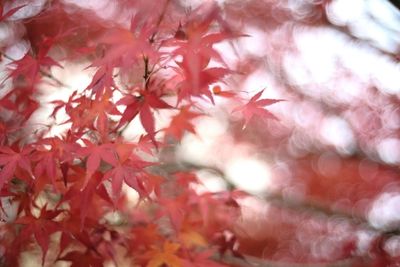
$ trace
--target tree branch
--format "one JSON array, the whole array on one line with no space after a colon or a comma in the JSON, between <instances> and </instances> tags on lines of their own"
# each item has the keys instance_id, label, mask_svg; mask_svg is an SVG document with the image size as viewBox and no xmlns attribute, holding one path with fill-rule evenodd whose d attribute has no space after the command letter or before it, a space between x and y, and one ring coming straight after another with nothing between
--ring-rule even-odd
<instances>
[{"instance_id":1,"label":"tree branch","mask_svg":"<svg viewBox=\"0 0 400 267\"><path fill-rule=\"evenodd\" d=\"M299 212L308 212L316 214L323 214L330 217L341 218L345 219L348 222L362 229L374 232L380 234L385 234L388 232L381 229L379 229L370 224L364 217L349 213L345 210L336 208L329 207L312 200L305 200L282 195L280 192L266 192L262 194L262 199L273 205L281 208L288 209ZM163 165L160 167L168 172L186 171L207 170L215 173L225 181L230 189L235 189L236 187L229 179L222 170L214 166L208 166L194 163L185 162L181 163Z\"/></svg>"}]
</instances>

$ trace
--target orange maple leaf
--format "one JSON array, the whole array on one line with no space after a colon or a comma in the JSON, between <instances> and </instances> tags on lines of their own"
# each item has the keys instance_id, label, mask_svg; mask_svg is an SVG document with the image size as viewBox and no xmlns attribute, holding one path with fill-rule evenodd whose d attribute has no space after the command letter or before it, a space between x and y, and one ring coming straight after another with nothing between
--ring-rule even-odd
<instances>
[{"instance_id":1,"label":"orange maple leaf","mask_svg":"<svg viewBox=\"0 0 400 267\"><path fill-rule=\"evenodd\" d=\"M181 267L182 265L181 260L176 254L180 248L180 244L171 242L169 241L165 241L163 245L163 249L162 250L156 249L149 253L153 254L152 255L152 259L148 262L147 267L159 267L164 265L165 264L170 267Z\"/></svg>"}]
</instances>

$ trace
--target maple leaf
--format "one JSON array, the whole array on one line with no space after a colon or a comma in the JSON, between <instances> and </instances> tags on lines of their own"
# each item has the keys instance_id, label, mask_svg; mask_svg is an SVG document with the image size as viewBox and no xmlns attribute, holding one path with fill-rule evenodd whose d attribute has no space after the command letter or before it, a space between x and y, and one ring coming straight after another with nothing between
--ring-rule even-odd
<instances>
[{"instance_id":1,"label":"maple leaf","mask_svg":"<svg viewBox=\"0 0 400 267\"><path fill-rule=\"evenodd\" d=\"M224 31L209 33L209 27L212 22L218 19L218 8L215 4L207 6L207 4L194 11L197 15L193 15L192 19L188 21L183 27L180 23L177 33L184 38L175 38L166 44L178 47L171 53L172 57L182 57L183 60L176 62L180 68L174 68L178 74L185 77L179 86L178 104L183 99L193 96L206 96L213 102L212 94L209 90L208 86L213 83L221 79L226 75L232 73L226 66L227 66L219 52L213 48L213 45L228 39L240 37L244 35L234 34L228 31ZM224 67L207 67L212 59L220 64ZM208 9L204 13L204 8Z\"/></svg>"},{"instance_id":2,"label":"maple leaf","mask_svg":"<svg viewBox=\"0 0 400 267\"><path fill-rule=\"evenodd\" d=\"M116 87L113 77L113 69L109 67L106 65L101 65L97 70L93 76L92 79L91 83L84 89L87 90L91 89L93 95L94 94L95 95L97 99L104 96L105 95L107 96L111 94L110 90L107 90L113 87Z\"/></svg>"},{"instance_id":3,"label":"maple leaf","mask_svg":"<svg viewBox=\"0 0 400 267\"><path fill-rule=\"evenodd\" d=\"M3 146L0 149L0 166L2 166L0 173L0 189L2 189L5 183L13 177L15 173L17 168L24 170L30 174L33 179L30 160L29 156L33 148L27 146L23 148L19 151L15 151L9 147ZM15 149L19 150L18 148Z\"/></svg>"},{"instance_id":4,"label":"maple leaf","mask_svg":"<svg viewBox=\"0 0 400 267\"><path fill-rule=\"evenodd\" d=\"M197 13L197 16L193 15L191 19L184 25L179 24L178 30L184 38L174 38L171 43L166 45L171 45L178 46L172 53L173 56L181 55L184 59L185 57L189 63L193 62L203 69L207 66L211 58L225 64L219 52L212 48L213 44L223 41L234 36L225 32L209 33L208 32L210 24L217 19L218 13L218 7L214 4L205 8L209 10L204 10L205 5L197 8L193 13Z\"/></svg>"},{"instance_id":5,"label":"maple leaf","mask_svg":"<svg viewBox=\"0 0 400 267\"><path fill-rule=\"evenodd\" d=\"M196 133L195 128L191 121L193 119L198 117L202 115L202 114L190 111L190 107L189 106L186 106L182 107L177 115L173 116L170 122L168 127L164 129L165 134L165 138L169 136L173 136L177 140L181 140L184 133L187 131L194 134Z\"/></svg>"},{"instance_id":6,"label":"maple leaf","mask_svg":"<svg viewBox=\"0 0 400 267\"><path fill-rule=\"evenodd\" d=\"M56 118L55 117L60 109L64 107L67 113L71 118L71 115L70 114L73 109L73 104L75 104L74 99L77 95L78 93L79 92L75 91L69 97L67 102L65 102L61 100L55 100L50 102L50 103L55 105L51 114L50 113L50 117Z\"/></svg>"},{"instance_id":7,"label":"maple leaf","mask_svg":"<svg viewBox=\"0 0 400 267\"><path fill-rule=\"evenodd\" d=\"M59 175L58 176L57 168L58 170L57 159L52 151L44 151L36 154L34 158L38 162L35 167L34 172L36 177L39 177L45 172L47 176L52 182L55 188L56 188L56 181Z\"/></svg>"},{"instance_id":8,"label":"maple leaf","mask_svg":"<svg viewBox=\"0 0 400 267\"><path fill-rule=\"evenodd\" d=\"M102 160L105 162L114 166L118 163L117 158L115 152L115 148L114 144L109 143L98 145L94 144L87 139L83 139L83 141L86 146L81 148L79 152L78 151L79 155L86 157L86 174L84 182L82 188L85 188L90 178L100 166Z\"/></svg>"},{"instance_id":9,"label":"maple leaf","mask_svg":"<svg viewBox=\"0 0 400 267\"><path fill-rule=\"evenodd\" d=\"M146 252L150 251L152 246L157 243L162 241L164 239L160 233L158 225L153 222L146 222L146 223L139 225L138 226L131 229L131 231L134 237L130 243L129 245L130 245L131 250L142 250Z\"/></svg>"},{"instance_id":10,"label":"maple leaf","mask_svg":"<svg viewBox=\"0 0 400 267\"><path fill-rule=\"evenodd\" d=\"M73 94L66 103L62 101L55 101L51 102L56 105L57 110L65 106L66 113L71 117L65 122L71 122L72 124L71 128L73 131L77 129L81 130L85 128L96 129L101 135L104 141L108 140L107 139L107 134L109 129L108 122L108 115L120 115L120 113L116 107L116 106L111 100L112 92L108 90L102 95L94 99L86 96L82 96L75 98ZM50 115L54 117L57 111L52 111L54 112Z\"/></svg>"},{"instance_id":11,"label":"maple leaf","mask_svg":"<svg viewBox=\"0 0 400 267\"><path fill-rule=\"evenodd\" d=\"M179 232L181 228L185 218L188 214L186 214L187 207L188 201L188 197L182 194L178 196L174 198L159 197L158 202L163 208L163 209L158 211L157 217L160 218L164 216L166 216L170 219L172 227Z\"/></svg>"},{"instance_id":12,"label":"maple leaf","mask_svg":"<svg viewBox=\"0 0 400 267\"><path fill-rule=\"evenodd\" d=\"M23 122L27 121L32 114L39 106L38 102L32 97L36 90L33 86L26 87L17 87L12 90L1 99L2 105L5 108L11 110L23 118Z\"/></svg>"},{"instance_id":13,"label":"maple leaf","mask_svg":"<svg viewBox=\"0 0 400 267\"><path fill-rule=\"evenodd\" d=\"M183 76L183 80L177 85L180 89L178 96L178 104L183 99L187 99L193 96L199 96L197 97L205 96L209 98L213 104L214 103L213 96L209 88L209 85L215 82L221 80L225 76L232 73L232 71L226 68L217 67L213 68L200 69L195 66L193 62L188 62L184 61L177 64L182 67L178 71ZM190 67L185 67L186 64Z\"/></svg>"},{"instance_id":14,"label":"maple leaf","mask_svg":"<svg viewBox=\"0 0 400 267\"><path fill-rule=\"evenodd\" d=\"M89 213L92 217L96 218L102 214L104 206L108 203L111 204L111 200L108 196L107 191L102 183L103 175L99 172L95 172L89 180L86 186L82 191L80 184L74 184L66 193L62 199L58 204L58 207L64 203L68 202L71 207L70 214L72 219L67 222L67 228L76 230L71 230L73 233L81 231L84 227L87 220ZM78 175L81 176L84 174L84 170L78 170Z\"/></svg>"},{"instance_id":15,"label":"maple leaf","mask_svg":"<svg viewBox=\"0 0 400 267\"><path fill-rule=\"evenodd\" d=\"M72 262L72 266L91 266L95 267L99 266L103 266L105 261L112 259L116 267L117 265L116 256L116 252L113 245L119 245L124 246L125 244L121 234L114 230L104 225L96 223L80 231L74 231L71 237L66 238L78 241L85 247L84 249L80 248L79 251L69 251L65 256L61 257L59 256L57 260L70 261Z\"/></svg>"},{"instance_id":16,"label":"maple leaf","mask_svg":"<svg viewBox=\"0 0 400 267\"><path fill-rule=\"evenodd\" d=\"M75 155L75 151L81 148L79 145L73 142L73 140L68 140L69 137L62 139L58 137L53 137L51 138L45 138L38 141L35 145L35 150L32 156L32 161L36 162L36 165L34 169L34 173L36 178L40 178L44 174L46 174L48 179L50 179L53 184L54 188L58 188L56 186L57 179L62 175L64 179L64 183L66 183L66 174L68 167L68 162L72 162Z\"/></svg>"},{"instance_id":17,"label":"maple leaf","mask_svg":"<svg viewBox=\"0 0 400 267\"><path fill-rule=\"evenodd\" d=\"M10 17L17 12L17 11L26 6L27 5L23 5L15 7L9 10L5 13L3 15L4 10L3 10L4 8L2 4L0 4L0 22L5 20Z\"/></svg>"},{"instance_id":18,"label":"maple leaf","mask_svg":"<svg viewBox=\"0 0 400 267\"><path fill-rule=\"evenodd\" d=\"M157 185L155 184L151 184L154 176L146 174L143 170L143 168L153 165L153 163L144 161L139 157L133 154L132 152L134 145L130 144L121 144L116 146L116 153L118 158L118 162L113 163L113 168L108 171L104 174L104 179L108 179L112 180L112 191L114 199L118 199L124 182L129 186L134 189L139 193L140 198L148 196L151 192Z\"/></svg>"},{"instance_id":19,"label":"maple leaf","mask_svg":"<svg viewBox=\"0 0 400 267\"><path fill-rule=\"evenodd\" d=\"M9 137L18 130L20 129L20 124L14 117L13 119L6 121L1 121L0 119L0 146L4 146L7 142Z\"/></svg>"},{"instance_id":20,"label":"maple leaf","mask_svg":"<svg viewBox=\"0 0 400 267\"><path fill-rule=\"evenodd\" d=\"M9 96L12 94L8 94L1 99L0 100L0 106L1 106L6 109L11 110L16 110L17 106L13 101L12 102Z\"/></svg>"},{"instance_id":21,"label":"maple leaf","mask_svg":"<svg viewBox=\"0 0 400 267\"><path fill-rule=\"evenodd\" d=\"M177 184L182 187L185 188L189 188L191 183L194 184L199 184L201 183L196 174L191 172L176 172L174 175L176 179Z\"/></svg>"},{"instance_id":22,"label":"maple leaf","mask_svg":"<svg viewBox=\"0 0 400 267\"><path fill-rule=\"evenodd\" d=\"M163 248L161 249L156 248L151 251L148 253L151 257L151 260L147 263L146 267L161 267L165 265L169 266L170 267L181 267L182 263L181 258L176 255L180 247L180 244L171 242L169 241L165 241L163 245Z\"/></svg>"},{"instance_id":23,"label":"maple leaf","mask_svg":"<svg viewBox=\"0 0 400 267\"><path fill-rule=\"evenodd\" d=\"M148 134L146 135L141 135L139 138L138 144L137 145L137 149L151 156L154 156L154 143L150 136ZM157 143L157 147L160 143Z\"/></svg>"},{"instance_id":24,"label":"maple leaf","mask_svg":"<svg viewBox=\"0 0 400 267\"><path fill-rule=\"evenodd\" d=\"M143 55L146 55L150 57L157 57L157 52L153 50L149 42L149 40L154 31L153 27L149 24L145 24L139 27L139 18L135 16L131 21L130 29L119 28L115 27L108 30L97 42L107 45L108 49L103 58L94 61L90 66L107 66L112 67L117 66L123 69L127 68L132 64L136 63L137 59Z\"/></svg>"},{"instance_id":25,"label":"maple leaf","mask_svg":"<svg viewBox=\"0 0 400 267\"><path fill-rule=\"evenodd\" d=\"M129 122L134 119L139 112L140 110L142 100L141 97L132 95L126 95L115 104L120 105L125 105L126 107L124 111L117 127L119 128L120 127L126 123Z\"/></svg>"},{"instance_id":26,"label":"maple leaf","mask_svg":"<svg viewBox=\"0 0 400 267\"><path fill-rule=\"evenodd\" d=\"M263 89L253 96L245 105L241 106L238 107L233 110L232 113L240 111L242 114L245 120L244 127L246 127L251 119L255 116L259 117L264 120L267 119L273 119L278 120L278 118L270 112L263 107L279 102L284 100L272 99L259 99L263 93L264 89Z\"/></svg>"},{"instance_id":27,"label":"maple leaf","mask_svg":"<svg viewBox=\"0 0 400 267\"><path fill-rule=\"evenodd\" d=\"M138 113L142 125L145 130L149 136L155 146L157 146L155 139L155 123L154 118L152 114L151 109L168 109L173 107L162 100L153 92L148 92L143 90L139 92L141 96L127 95L120 100L115 104L120 105L125 105L126 108L117 127L119 128L126 123L134 119Z\"/></svg>"},{"instance_id":28,"label":"maple leaf","mask_svg":"<svg viewBox=\"0 0 400 267\"><path fill-rule=\"evenodd\" d=\"M65 250L68 246L70 244L73 242L73 238L71 234L66 231L64 231L61 233L60 242L59 251L59 255L61 255ZM65 227L64 230L66 230Z\"/></svg>"},{"instance_id":29,"label":"maple leaf","mask_svg":"<svg viewBox=\"0 0 400 267\"><path fill-rule=\"evenodd\" d=\"M42 252L42 265L44 265L45 258L49 247L49 241L50 235L58 231L61 231L62 229L59 224L53 220L64 211L62 210L47 210L47 204L41 208L40 214L38 218L36 218L31 215L24 216L17 219L15 223L25 225L18 237L22 240L26 242L32 234L36 241L41 248Z\"/></svg>"},{"instance_id":30,"label":"maple leaf","mask_svg":"<svg viewBox=\"0 0 400 267\"><path fill-rule=\"evenodd\" d=\"M50 57L46 56L39 52L37 59L27 54L22 58L11 63L16 65L15 69L13 69L7 77L8 78L12 77L13 78L17 78L21 76L25 77L28 85L32 85L37 82L39 75L41 65L42 66L46 67L57 66L61 68L63 67L57 62Z\"/></svg>"},{"instance_id":31,"label":"maple leaf","mask_svg":"<svg viewBox=\"0 0 400 267\"><path fill-rule=\"evenodd\" d=\"M12 199L12 201L18 203L18 208L16 212L18 216L19 215L20 215L23 211L25 215L32 215L32 208L39 209L41 209L40 208L35 201L35 198L33 190L33 186L26 182L22 180L16 179L11 181L13 182L9 184L8 189L3 188L2 190L6 190L7 192L11 193Z\"/></svg>"}]
</instances>

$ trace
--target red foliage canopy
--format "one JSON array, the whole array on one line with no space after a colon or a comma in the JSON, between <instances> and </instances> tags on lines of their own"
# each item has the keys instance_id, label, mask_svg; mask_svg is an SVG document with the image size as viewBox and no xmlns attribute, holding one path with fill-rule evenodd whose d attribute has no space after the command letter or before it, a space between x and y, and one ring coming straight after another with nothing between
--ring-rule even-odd
<instances>
[{"instance_id":1,"label":"red foliage canopy","mask_svg":"<svg viewBox=\"0 0 400 267\"><path fill-rule=\"evenodd\" d=\"M380 229L368 223L367 212L377 194L400 177L395 168L374 160L368 155L354 153L350 159L325 145L310 146L305 154L281 147L282 143L289 148L295 131L267 109L292 101L300 102L310 96L297 89L283 70L271 83L279 83L286 91L287 100L265 98L266 88L250 88L250 94L243 91L243 83L253 71L263 64L257 56L237 52L237 42L250 37L243 29L243 24L268 30L286 21L298 21L285 9L266 1L241 1L205 1L193 8L178 0L144 1L87 1L96 4L89 9L77 1L58 0L44 1L0 1L0 24L9 34L0 44L1 60L4 70L0 87L0 187L1 207L0 246L0 266L24 266L27 257L35 258L40 250L40 264L51 267L66 261L73 266L98 266L112 263L119 266L251 266L253 261L264 264L334 263L355 266L389 266L396 263L400 254L392 253L386 242L397 235L397 229ZM262 192L262 205L269 206L260 219L246 218L246 201L261 201L238 189L226 179L225 183L231 190L212 192L203 190L203 181L195 172L204 169L226 178L218 164L204 166L178 160L176 151L187 134L197 135L197 119L212 116L211 108L222 106L231 131L230 138L238 143L255 143L262 150L279 158L273 171L275 187L270 193ZM326 10L331 1L308 1L313 12L301 21L304 25L329 25ZM58 77L57 73L67 72L77 66L85 78L72 86L73 76ZM372 182L365 169L380 175L379 181ZM283 62L278 47L274 52L275 62ZM361 244L361 236L367 233L370 241ZM316 107L315 100L311 97L306 107ZM338 114L342 107L338 104L332 110ZM265 14L274 14L275 19L266 19ZM238 59L232 65L228 58L232 56ZM398 99L387 98L390 103L398 103ZM285 179L289 167L292 179ZM297 192L288 195L291 187Z\"/></svg>"}]
</instances>

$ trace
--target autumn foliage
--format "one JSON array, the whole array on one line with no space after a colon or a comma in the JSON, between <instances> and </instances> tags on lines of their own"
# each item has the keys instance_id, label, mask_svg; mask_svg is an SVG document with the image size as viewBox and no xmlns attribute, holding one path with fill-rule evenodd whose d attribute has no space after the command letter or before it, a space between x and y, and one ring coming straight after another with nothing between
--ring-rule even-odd
<instances>
[{"instance_id":1,"label":"autumn foliage","mask_svg":"<svg viewBox=\"0 0 400 267\"><path fill-rule=\"evenodd\" d=\"M38 14L24 22L31 47L22 58L9 62L6 80L11 87L2 89L1 107L0 188L3 199L2 250L2 265L17 266L22 253L31 250L33 245L40 246L42 264L52 265L60 261L70 262L74 266L98 266L110 261L117 263L119 257L137 266L222 266L221 257L224 252L236 253L234 245L228 236L239 213L237 200L241 195L236 192L198 194L191 185L199 183L195 175L189 172L160 173L157 153L175 142L179 142L186 131L195 133L192 119L205 115L205 110L195 103L202 98L212 106L215 98L223 97L224 92L212 92L212 85L235 72L227 66L221 54L213 48L214 44L225 40L239 38L243 35L232 30L224 22L216 5L207 4L165 23L174 4L167 1L151 4L138 1L131 3L120 3L133 10L128 25L104 25L91 14L80 13L72 16L66 13L68 6L52 1ZM68 125L68 129L59 134L50 134L51 124L47 128L30 132L29 120L41 105L36 97L40 92L40 83L57 83L48 70L55 67L63 68L61 60L79 60L84 58L91 62L87 67L94 71L90 83L84 90L73 89L67 100L53 100L51 118L56 119L63 110L62 124ZM254 116L274 116L263 108L275 100L260 99L261 91L247 103L239 104L236 110L242 112L247 121ZM131 141L124 139L122 134L127 125L137 118L146 133ZM155 114L168 110L174 113L167 125L159 129L155 122ZM139 197L133 205L127 200L125 186L133 189ZM25 5L21 5L4 11L1 20L5 21ZM18 206L12 219L10 209L5 204ZM51 260L47 257L50 246L54 247ZM61 56L55 50L61 46L64 50ZM120 216L114 224L109 216ZM218 63L218 67L210 67L210 61ZM242 101L233 94L224 95ZM1 7L9 7L12 3L6 2ZM10 59L6 53L3 58Z\"/></svg>"},{"instance_id":2,"label":"autumn foliage","mask_svg":"<svg viewBox=\"0 0 400 267\"><path fill-rule=\"evenodd\" d=\"M171 153L187 134L196 135L196 123L199 118L212 116L210 109L223 103L236 142L258 142L263 135L261 147L266 151L274 150L279 142L289 142L289 133L275 133L271 128L280 129L279 116L268 110L291 100L264 97L269 85L258 88L234 88L242 80L260 63L254 58L243 58L237 52L238 65L229 65L222 48L216 48L222 43L234 48L239 39L252 38L234 20L239 18L257 25L261 16L250 18L235 3L222 5L212 1L205 1L193 8L185 6L179 0L142 1L112 0L113 16L106 18L89 9L80 8L70 1L43 1L40 7L20 1L0 1L0 23L15 30L0 46L4 74L0 89L0 194L1 198L0 253L0 266L22 266L32 259L45 266L108 266L189 267L248 266L281 262L290 264L338 262L347 266L388 266L398 259L384 250L385 243L393 234L364 224L366 211L377 192L399 177L395 169L365 159L351 158L343 160L339 172L334 167L340 156L328 149L290 159L286 153L276 149L291 169L294 178L289 181L278 180L283 174L276 170L276 191L261 196L272 205L261 219L245 219L242 204L253 197L226 181L228 190L215 192L199 190L203 184L196 171L203 168L221 173L215 166L202 166L175 161ZM72 86L54 74L75 65L90 78L86 83ZM361 182L359 170L360 161L366 169L373 168L382 175L378 183ZM361 251L355 232L361 230L374 232L365 251ZM309 252L316 247L314 240L319 240L321 246L330 246L326 255ZM287 187L306 192L293 201L285 192ZM325 17L310 18L310 23L326 23ZM257 14L259 2L255 1L248 11ZM329 1L322 1L314 8L321 11ZM10 47L22 46L16 57ZM54 96L49 100L44 97L51 92ZM45 118L38 119L45 109ZM345 198L347 202L334 203ZM329 221L331 215L338 220Z\"/></svg>"}]
</instances>

